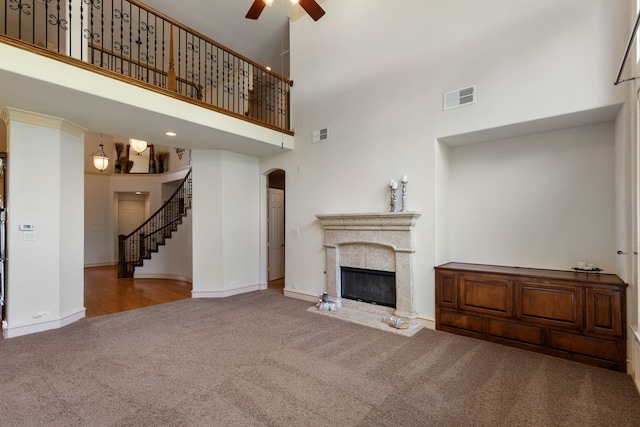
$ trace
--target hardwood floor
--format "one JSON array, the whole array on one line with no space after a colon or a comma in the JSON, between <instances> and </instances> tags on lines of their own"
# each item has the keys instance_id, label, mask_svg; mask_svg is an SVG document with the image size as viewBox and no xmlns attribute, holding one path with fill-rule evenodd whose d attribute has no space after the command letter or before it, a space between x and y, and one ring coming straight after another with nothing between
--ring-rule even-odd
<instances>
[{"instance_id":1,"label":"hardwood floor","mask_svg":"<svg viewBox=\"0 0 640 427\"><path fill-rule=\"evenodd\" d=\"M192 283L181 281L162 279L117 279L117 266L101 267L86 268L84 274L85 278L84 287L86 315L87 318L124 311L185 299L191 298Z\"/></svg>"},{"instance_id":2,"label":"hardwood floor","mask_svg":"<svg viewBox=\"0 0 640 427\"><path fill-rule=\"evenodd\" d=\"M86 313L87 318L125 311L191 298L192 286L190 282L162 279L117 279L117 266L93 267L84 269L84 294ZM269 289L284 290L284 278L268 282ZM4 335L0 333L0 341Z\"/></svg>"},{"instance_id":3,"label":"hardwood floor","mask_svg":"<svg viewBox=\"0 0 640 427\"><path fill-rule=\"evenodd\" d=\"M191 298L192 285L188 282L163 279L117 279L117 266L111 267L94 267L85 269L85 282L84 286L86 318L124 311L185 299ZM284 290L284 278L268 282L268 289Z\"/></svg>"}]
</instances>

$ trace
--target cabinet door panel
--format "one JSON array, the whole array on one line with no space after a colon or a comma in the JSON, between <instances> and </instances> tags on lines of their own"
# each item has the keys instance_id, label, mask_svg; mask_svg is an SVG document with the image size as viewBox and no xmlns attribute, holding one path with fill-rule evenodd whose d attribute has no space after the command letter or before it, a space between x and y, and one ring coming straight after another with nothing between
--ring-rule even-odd
<instances>
[{"instance_id":1,"label":"cabinet door panel","mask_svg":"<svg viewBox=\"0 0 640 427\"><path fill-rule=\"evenodd\" d=\"M560 285L517 282L515 286L516 291L516 311L518 319L549 325L569 327L578 329L582 327L582 288Z\"/></svg>"},{"instance_id":2,"label":"cabinet door panel","mask_svg":"<svg viewBox=\"0 0 640 427\"><path fill-rule=\"evenodd\" d=\"M457 275L454 273L439 272L436 276L436 282L437 302L440 306L457 308Z\"/></svg>"},{"instance_id":3,"label":"cabinet door panel","mask_svg":"<svg viewBox=\"0 0 640 427\"><path fill-rule=\"evenodd\" d=\"M510 317L512 312L512 285L511 281L497 278L467 275L462 275L460 278L460 293L459 291L460 302L459 306L461 309L485 313L503 317Z\"/></svg>"},{"instance_id":4,"label":"cabinet door panel","mask_svg":"<svg viewBox=\"0 0 640 427\"><path fill-rule=\"evenodd\" d=\"M615 291L599 289L589 289L586 290L587 313L586 314L587 330L591 332L609 334L618 336L622 336L622 332L621 312L622 308L621 295L620 291Z\"/></svg>"}]
</instances>

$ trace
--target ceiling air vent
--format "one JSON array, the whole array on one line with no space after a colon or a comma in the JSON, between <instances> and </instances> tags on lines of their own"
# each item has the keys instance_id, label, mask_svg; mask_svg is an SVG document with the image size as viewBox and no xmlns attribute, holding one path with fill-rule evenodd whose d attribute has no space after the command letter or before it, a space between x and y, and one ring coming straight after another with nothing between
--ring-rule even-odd
<instances>
[{"instance_id":1,"label":"ceiling air vent","mask_svg":"<svg viewBox=\"0 0 640 427\"><path fill-rule=\"evenodd\" d=\"M312 143L315 143L328 140L328 130L329 129L325 128L324 129L316 130L312 132Z\"/></svg>"},{"instance_id":2,"label":"ceiling air vent","mask_svg":"<svg viewBox=\"0 0 640 427\"><path fill-rule=\"evenodd\" d=\"M444 96L444 110L455 108L468 104L472 104L476 102L476 89L475 85L445 93Z\"/></svg>"}]
</instances>

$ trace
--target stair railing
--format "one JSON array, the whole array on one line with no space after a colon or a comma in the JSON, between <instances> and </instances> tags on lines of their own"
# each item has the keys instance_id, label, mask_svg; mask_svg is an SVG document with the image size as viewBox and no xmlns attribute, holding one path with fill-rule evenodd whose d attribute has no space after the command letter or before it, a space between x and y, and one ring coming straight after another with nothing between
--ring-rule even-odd
<instances>
[{"instance_id":1,"label":"stair railing","mask_svg":"<svg viewBox=\"0 0 640 427\"><path fill-rule=\"evenodd\" d=\"M250 59L239 54L137 0L0 0L0 41L19 45L26 44L31 51L55 57L75 65L81 60L83 68L94 69L100 68L100 73L143 86L148 86L210 109L280 131L291 134L289 115L289 94L293 82Z\"/></svg>"},{"instance_id":2,"label":"stair railing","mask_svg":"<svg viewBox=\"0 0 640 427\"><path fill-rule=\"evenodd\" d=\"M118 278L129 278L133 277L136 266L142 266L145 259L150 259L153 252L157 252L159 245L163 245L166 239L170 238L172 233L177 230L177 226L182 222L182 218L187 214L187 210L191 208L192 200L192 182L190 169L179 186L170 197L153 215L137 228L127 235L122 234L118 236L119 241Z\"/></svg>"}]
</instances>

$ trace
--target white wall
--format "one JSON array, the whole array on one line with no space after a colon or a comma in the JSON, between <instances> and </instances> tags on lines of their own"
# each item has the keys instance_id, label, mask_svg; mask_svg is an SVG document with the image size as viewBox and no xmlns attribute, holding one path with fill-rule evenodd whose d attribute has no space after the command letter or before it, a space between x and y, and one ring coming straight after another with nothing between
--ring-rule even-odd
<instances>
[{"instance_id":1,"label":"white wall","mask_svg":"<svg viewBox=\"0 0 640 427\"><path fill-rule=\"evenodd\" d=\"M158 247L158 252L152 254L151 260L144 260L144 265L135 268L134 278L160 278L187 281L192 282L192 216L190 211L183 219L177 230L173 232L171 238L165 240L165 244Z\"/></svg>"},{"instance_id":2,"label":"white wall","mask_svg":"<svg viewBox=\"0 0 640 427\"><path fill-rule=\"evenodd\" d=\"M261 227L260 184L259 161L256 157L215 150L194 150L192 154L193 180L193 297L223 297L260 288L260 273Z\"/></svg>"},{"instance_id":3,"label":"white wall","mask_svg":"<svg viewBox=\"0 0 640 427\"><path fill-rule=\"evenodd\" d=\"M396 3L354 0L324 2L326 15L316 23L305 17L291 24L291 54L293 126L296 132L295 151L262 159L261 171L279 167L287 172L286 230L299 228L299 235L286 234L286 288L304 295L317 295L325 289L322 231L314 215L318 213L377 212L388 210L388 181L409 174L408 209L423 213L417 224L415 283L416 308L419 315L432 320L435 316L433 267L440 258L435 239L447 229L439 230L436 219L440 212L437 167L447 169L437 142L439 138L604 107L624 102L623 90L611 84L627 37L626 8L608 0L488 0L481 2L464 2L408 0L399 8ZM447 111L442 110L442 93L472 84L477 84L477 104ZM329 141L311 145L312 130L329 128Z\"/></svg>"},{"instance_id":4,"label":"white wall","mask_svg":"<svg viewBox=\"0 0 640 427\"><path fill-rule=\"evenodd\" d=\"M4 332L7 337L11 337L59 327L84 317L83 284L83 181L82 156L84 151L83 138L84 129L60 119L7 108L2 113L8 124L8 149L10 165L7 170L7 245L8 269L6 290L7 294L7 327ZM30 224L35 226L34 234L30 236L20 229L20 224Z\"/></svg>"},{"instance_id":5,"label":"white wall","mask_svg":"<svg viewBox=\"0 0 640 427\"><path fill-rule=\"evenodd\" d=\"M616 273L614 166L614 139L613 124L607 123L451 149L451 161L449 195L449 209L451 261L569 270L580 260L590 262L610 273Z\"/></svg>"}]
</instances>

